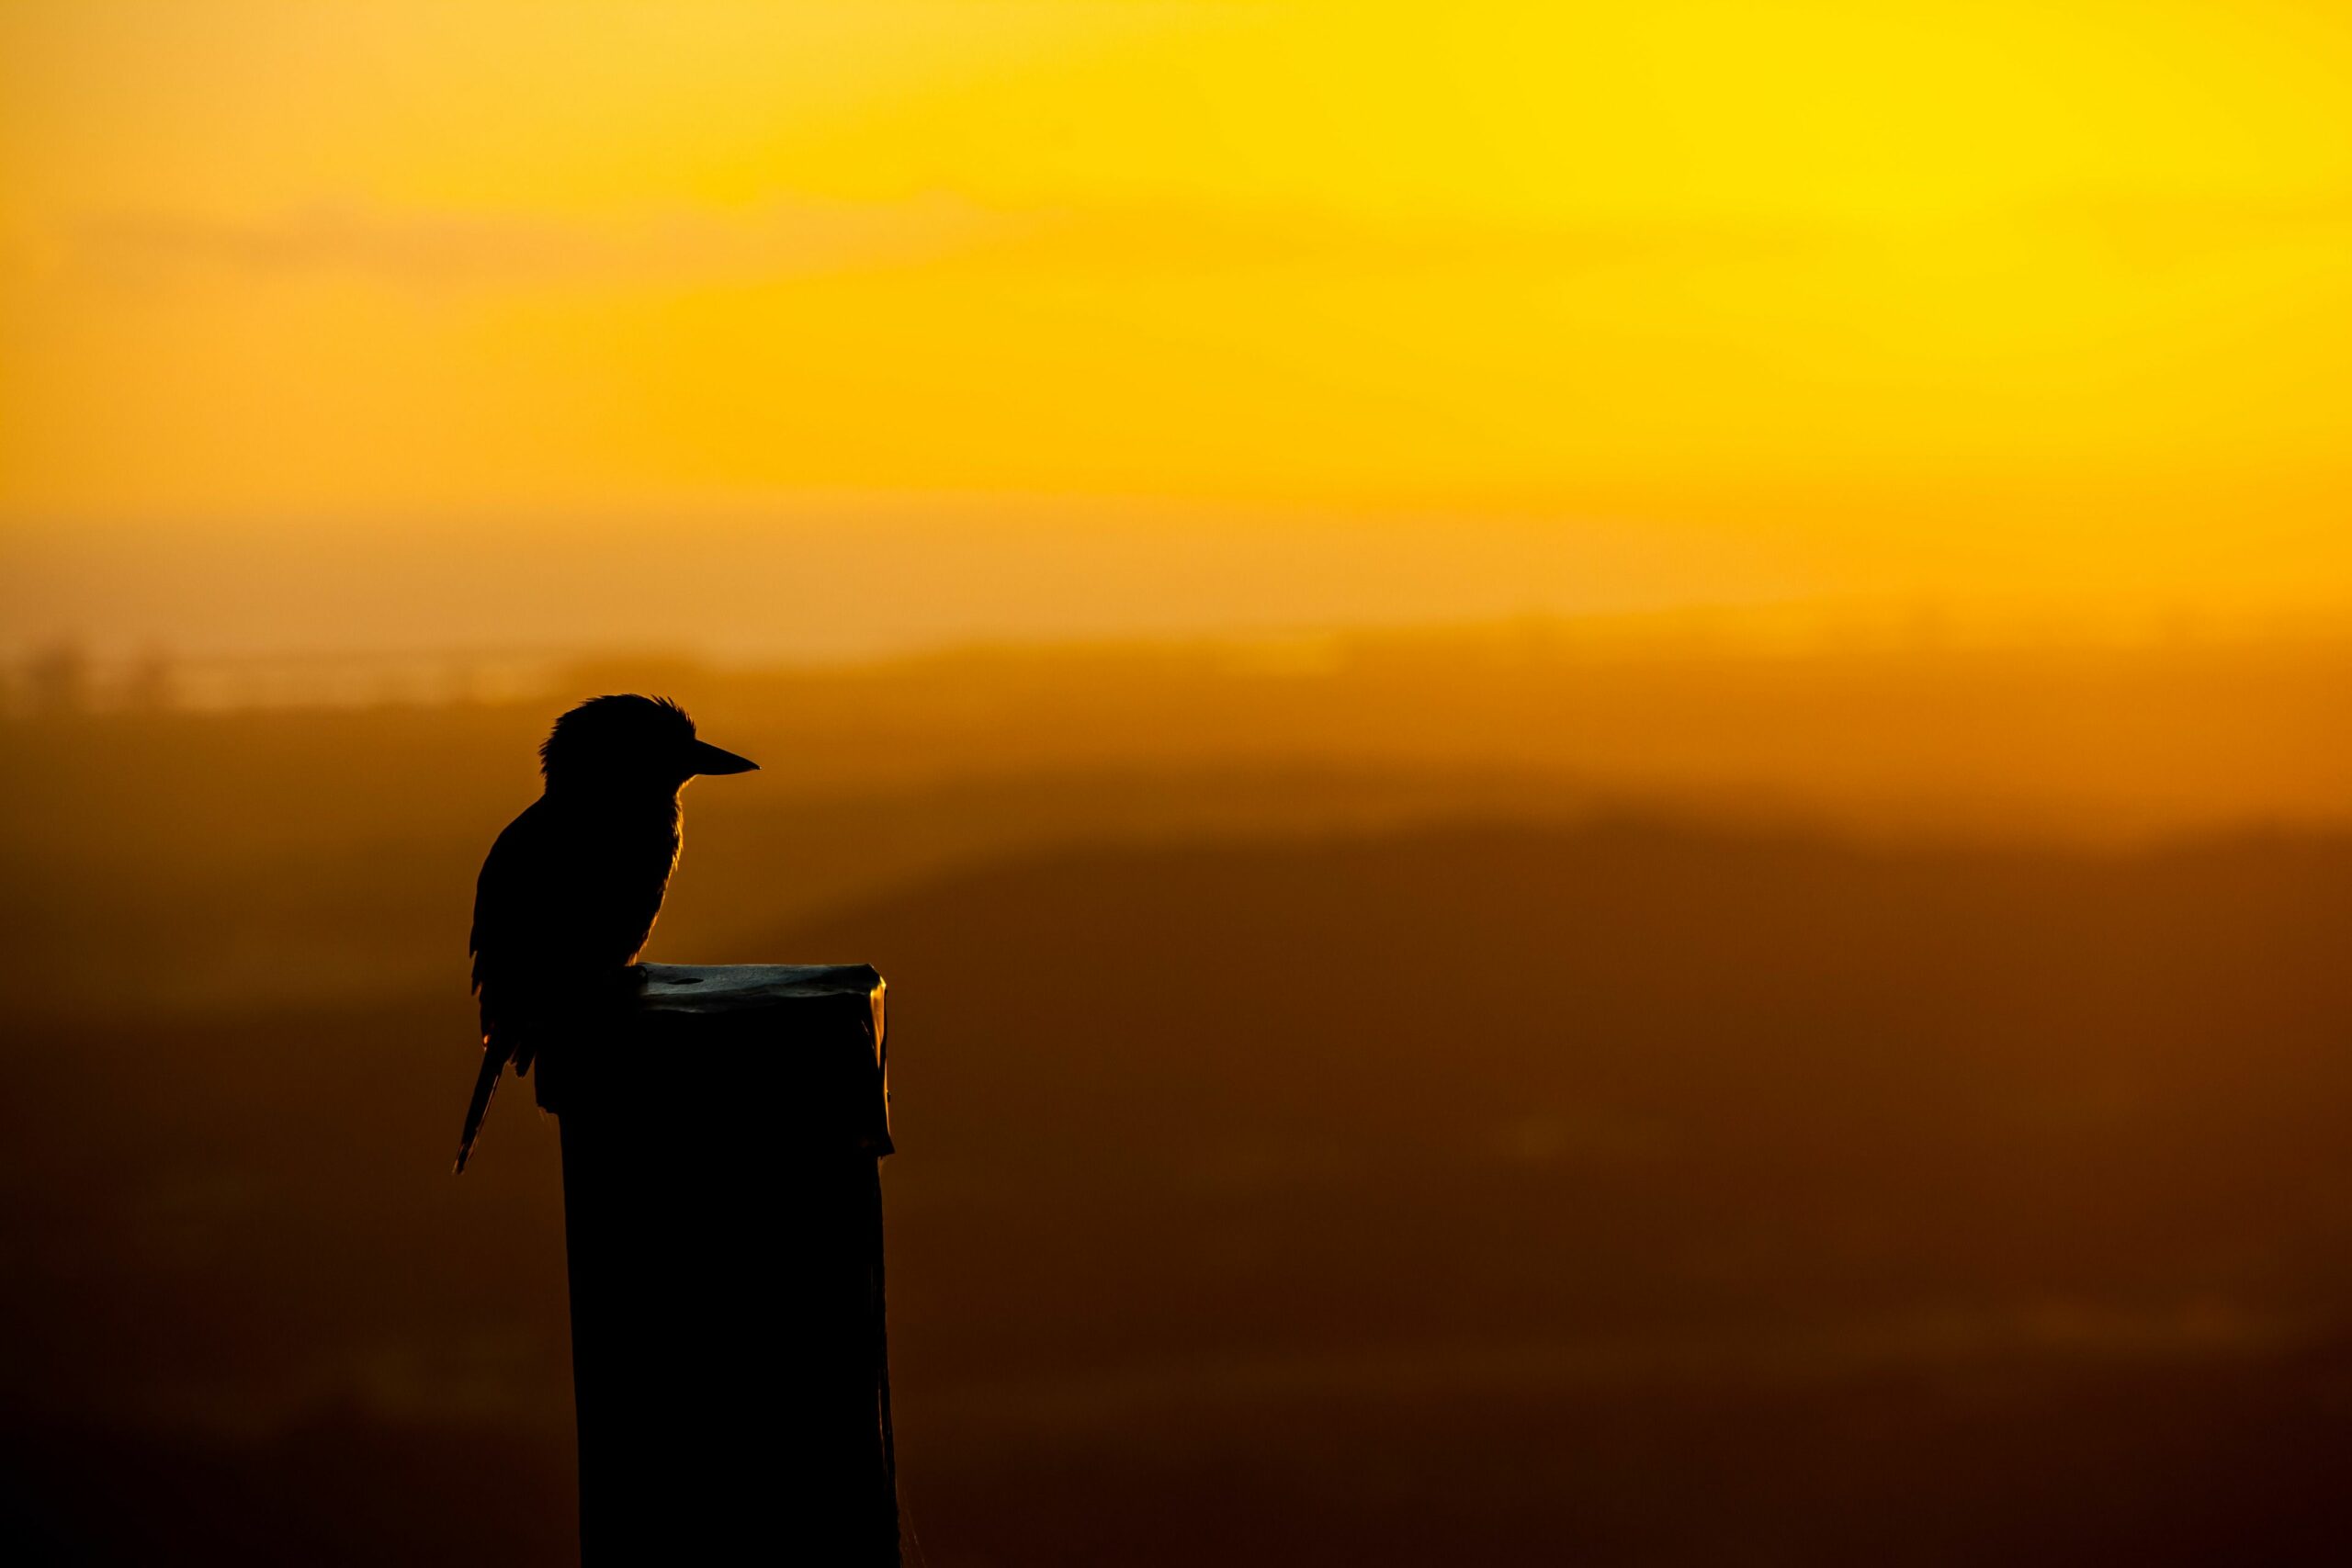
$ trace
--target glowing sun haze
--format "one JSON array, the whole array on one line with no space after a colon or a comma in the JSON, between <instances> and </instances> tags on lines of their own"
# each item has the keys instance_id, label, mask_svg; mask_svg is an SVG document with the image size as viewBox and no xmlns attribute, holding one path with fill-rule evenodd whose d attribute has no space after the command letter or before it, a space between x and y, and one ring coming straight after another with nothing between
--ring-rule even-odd
<instances>
[{"instance_id":1,"label":"glowing sun haze","mask_svg":"<svg viewBox=\"0 0 2352 1568\"><path fill-rule=\"evenodd\" d=\"M921 515L966 532L1053 517L1091 538L1104 572L1177 525L1205 541L1288 528L1305 577L1367 550L1363 592L1330 613L1449 613L1480 598L1430 564L1456 553L1529 604L1576 605L1580 550L1613 603L1879 591L2265 606L2352 600L2346 417L2352 412L2352 16L2324 3L1423 4L956 0L942 4L281 4L15 0L0 15L0 527L50 563L88 530L325 543L422 524L516 547L583 516L730 528Z\"/></svg>"}]
</instances>

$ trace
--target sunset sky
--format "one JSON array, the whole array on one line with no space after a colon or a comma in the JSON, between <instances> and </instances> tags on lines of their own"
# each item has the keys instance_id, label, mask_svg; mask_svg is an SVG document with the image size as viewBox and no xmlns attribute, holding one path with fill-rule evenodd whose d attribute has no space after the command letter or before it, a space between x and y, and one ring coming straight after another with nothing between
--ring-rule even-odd
<instances>
[{"instance_id":1,"label":"sunset sky","mask_svg":"<svg viewBox=\"0 0 2352 1568\"><path fill-rule=\"evenodd\" d=\"M223 641L195 588L212 571L287 571L276 636L319 643L343 625L484 637L478 611L367 597L325 612L335 569L390 581L401 539L461 540L514 564L559 540L623 589L648 532L721 554L797 538L833 570L897 572L906 636L1244 618L1313 620L1877 593L2252 607L2351 603L2352 15L2319 1L1404 5L1192 0L862 0L857 4L249 4L228 0L0 0L0 548L17 559L7 634L137 630ZM594 638L594 615L546 615L546 634Z\"/></svg>"}]
</instances>

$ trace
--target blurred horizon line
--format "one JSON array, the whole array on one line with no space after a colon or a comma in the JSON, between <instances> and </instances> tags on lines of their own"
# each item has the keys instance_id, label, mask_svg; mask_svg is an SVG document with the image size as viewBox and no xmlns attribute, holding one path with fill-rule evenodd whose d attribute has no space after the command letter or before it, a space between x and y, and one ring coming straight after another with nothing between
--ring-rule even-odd
<instances>
[{"instance_id":1,"label":"blurred horizon line","mask_svg":"<svg viewBox=\"0 0 2352 1568\"><path fill-rule=\"evenodd\" d=\"M2044 642L2352 635L2352 596L2308 547L2275 551L2265 581L2247 581L2204 547L2151 527L2144 548L2065 574L2038 553L2027 526L1938 525L1939 560L1829 558L1792 540L1770 541L1724 521L1351 519L1319 515L1189 514L1182 508L1101 513L1074 504L923 509L870 499L788 518L608 518L567 527L481 524L316 529L0 528L0 660L69 643L109 660L163 649L176 658L408 657L449 649L659 649L727 665L856 663L976 645L1049 645L1395 632L1522 620L1723 621L1767 643L1910 638Z\"/></svg>"},{"instance_id":2,"label":"blurred horizon line","mask_svg":"<svg viewBox=\"0 0 2352 1568\"><path fill-rule=\"evenodd\" d=\"M1464 654L1518 664L1877 660L1970 656L2092 657L2315 652L2352 649L2352 610L2223 614L2181 605L2098 614L1928 596L1881 596L1576 613L1542 612L1437 620L1127 633L966 636L872 649L728 651L685 639L583 638L503 643L458 640L396 646L313 644L256 649L181 649L164 637L109 645L72 633L0 646L0 716L17 719L39 714L477 705L544 700L584 680L850 678L994 662L1180 661L1218 675L1301 678L1339 673L1365 653Z\"/></svg>"}]
</instances>

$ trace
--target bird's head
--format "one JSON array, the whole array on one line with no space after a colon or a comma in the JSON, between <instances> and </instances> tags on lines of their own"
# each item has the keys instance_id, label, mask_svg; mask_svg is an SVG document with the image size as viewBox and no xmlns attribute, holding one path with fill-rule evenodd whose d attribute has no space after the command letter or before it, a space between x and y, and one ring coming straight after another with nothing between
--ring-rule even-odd
<instances>
[{"instance_id":1,"label":"bird's head","mask_svg":"<svg viewBox=\"0 0 2352 1568\"><path fill-rule=\"evenodd\" d=\"M690 716L673 701L633 694L613 694L591 698L560 716L540 750L543 772L550 787L638 790L659 789L673 793L695 775L737 773L755 770L756 762L698 739Z\"/></svg>"}]
</instances>

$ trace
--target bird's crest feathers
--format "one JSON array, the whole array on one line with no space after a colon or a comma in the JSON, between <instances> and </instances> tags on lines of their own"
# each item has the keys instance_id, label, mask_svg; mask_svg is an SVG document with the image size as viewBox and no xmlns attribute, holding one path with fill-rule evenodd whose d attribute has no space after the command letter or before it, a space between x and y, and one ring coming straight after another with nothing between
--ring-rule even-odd
<instances>
[{"instance_id":1,"label":"bird's crest feathers","mask_svg":"<svg viewBox=\"0 0 2352 1568\"><path fill-rule=\"evenodd\" d=\"M676 749L695 739L695 724L684 708L670 699L631 694L605 694L588 699L560 716L539 750L543 773L551 779L558 773L655 748Z\"/></svg>"}]
</instances>

